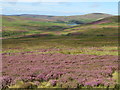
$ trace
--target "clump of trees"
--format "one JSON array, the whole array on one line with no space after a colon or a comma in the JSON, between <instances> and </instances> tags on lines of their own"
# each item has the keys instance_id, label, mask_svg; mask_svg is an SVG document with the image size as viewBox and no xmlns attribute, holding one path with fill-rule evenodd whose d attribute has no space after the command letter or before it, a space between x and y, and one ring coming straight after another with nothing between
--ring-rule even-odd
<instances>
[{"instance_id":1,"label":"clump of trees","mask_svg":"<svg viewBox=\"0 0 120 90\"><path fill-rule=\"evenodd\" d=\"M80 24L84 24L84 22L77 20L70 20L69 23L73 23Z\"/></svg>"},{"instance_id":2,"label":"clump of trees","mask_svg":"<svg viewBox=\"0 0 120 90\"><path fill-rule=\"evenodd\" d=\"M84 24L84 22L78 20L74 20L64 21L58 20L54 22L57 23L71 23L80 24Z\"/></svg>"}]
</instances>

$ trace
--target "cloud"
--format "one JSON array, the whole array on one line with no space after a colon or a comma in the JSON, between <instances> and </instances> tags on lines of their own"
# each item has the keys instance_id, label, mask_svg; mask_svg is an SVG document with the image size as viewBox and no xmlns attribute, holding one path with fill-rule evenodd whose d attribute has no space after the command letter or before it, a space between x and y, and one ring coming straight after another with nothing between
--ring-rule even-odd
<instances>
[{"instance_id":1,"label":"cloud","mask_svg":"<svg viewBox=\"0 0 120 90\"><path fill-rule=\"evenodd\" d=\"M1 1L4 2L119 2L119 0L103 0L105 1L101 0L0 0L1 3Z\"/></svg>"},{"instance_id":2,"label":"cloud","mask_svg":"<svg viewBox=\"0 0 120 90\"><path fill-rule=\"evenodd\" d=\"M7 0L3 0L3 2L69 2L69 0ZM70 0L71 1L73 0Z\"/></svg>"},{"instance_id":3,"label":"cloud","mask_svg":"<svg viewBox=\"0 0 120 90\"><path fill-rule=\"evenodd\" d=\"M100 4L96 3L93 4L89 6L92 8L97 8L101 6Z\"/></svg>"}]
</instances>

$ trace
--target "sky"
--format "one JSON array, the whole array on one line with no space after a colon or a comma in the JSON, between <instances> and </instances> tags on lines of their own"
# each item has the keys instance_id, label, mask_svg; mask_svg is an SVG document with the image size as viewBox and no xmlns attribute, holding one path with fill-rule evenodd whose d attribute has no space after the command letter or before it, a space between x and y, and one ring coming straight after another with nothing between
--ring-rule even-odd
<instances>
[{"instance_id":1,"label":"sky","mask_svg":"<svg viewBox=\"0 0 120 90\"><path fill-rule=\"evenodd\" d=\"M90 13L104 13L116 15L118 14L118 2L107 2L109 1L103 2L75 2L75 0L74 1L74 2L71 0L71 2L67 2L67 0L64 0L64 2L59 0L60 1L54 2L47 2L50 0L46 0L46 2L42 0L15 0L17 1L13 0L5 0L7 1L3 0L5 1L1 1L1 3L0 3L2 7L1 6L1 10L0 14L8 15L21 14L29 14L46 15L63 16L78 15L82 15Z\"/></svg>"}]
</instances>

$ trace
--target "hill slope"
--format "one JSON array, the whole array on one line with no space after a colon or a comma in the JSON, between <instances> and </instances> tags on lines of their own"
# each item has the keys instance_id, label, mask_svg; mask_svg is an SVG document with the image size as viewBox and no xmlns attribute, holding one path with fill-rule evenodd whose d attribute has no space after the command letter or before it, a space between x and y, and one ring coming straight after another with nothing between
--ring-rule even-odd
<instances>
[{"instance_id":1,"label":"hill slope","mask_svg":"<svg viewBox=\"0 0 120 90\"><path fill-rule=\"evenodd\" d=\"M69 26L63 23L56 23L49 21L51 20L39 19L27 17L10 16L2 16L2 30L1 34L2 32L2 37L9 37L13 36L17 37L23 35L21 36L36 34L41 34L45 33L43 34L48 33L46 34L51 33L51 34L53 33L57 33L55 32L60 31L64 29L65 28L69 27Z\"/></svg>"},{"instance_id":2,"label":"hill slope","mask_svg":"<svg viewBox=\"0 0 120 90\"><path fill-rule=\"evenodd\" d=\"M119 35L118 34L118 26L119 28L118 23L119 23L118 20L119 16L111 16L113 17L109 17L96 21L82 25L78 25L73 27L74 28L65 29L62 33L62 34L66 34L72 36L88 36L86 37L91 36L112 36L110 35L115 36Z\"/></svg>"},{"instance_id":3,"label":"hill slope","mask_svg":"<svg viewBox=\"0 0 120 90\"><path fill-rule=\"evenodd\" d=\"M100 13L92 13L90 14L82 15L68 16L64 17L66 16L62 16L58 17L60 16L56 17L55 17L57 20L61 20L66 21L64 20L68 21L75 20L80 21L84 23L86 23L99 20L99 19L108 17L112 16L112 15ZM57 18L58 18L59 19L57 19Z\"/></svg>"},{"instance_id":4,"label":"hill slope","mask_svg":"<svg viewBox=\"0 0 120 90\"><path fill-rule=\"evenodd\" d=\"M21 16L4 16L2 17L3 21L2 25L3 27L2 33L3 37L7 37L16 36L14 37L22 36L31 35L35 35L42 36L38 34L44 34L61 35L69 35L67 34L72 35L76 35L76 33L78 33L77 35L82 35L80 34L87 35L85 34L86 32L89 36L92 31L92 34L94 34L93 32L95 31L95 34L97 34L96 32L100 32L98 31L102 29L102 28L109 27L109 28L113 27L117 28L118 26L118 17L116 16L107 17L99 20L95 21L82 25L70 26L66 24L68 23L58 23L51 19L51 22L50 19L44 19L31 17ZM59 16L57 17L62 17L63 16ZM70 16L73 17L77 17L75 16ZM96 19L98 18L96 15ZM88 17L88 16L90 15L85 16ZM66 19L65 19L66 21L68 20ZM108 30L107 34L109 32ZM85 33L83 34L84 31ZM99 13L98 15L100 15ZM45 17L47 17L46 15ZM58 16L54 16L56 17ZM68 17L70 17L69 15Z\"/></svg>"},{"instance_id":5,"label":"hill slope","mask_svg":"<svg viewBox=\"0 0 120 90\"><path fill-rule=\"evenodd\" d=\"M15 16L23 17L32 18L36 19L35 18L37 19L41 19L53 21L59 21L57 22L61 21L66 22L74 20L76 20L82 23L86 23L99 20L99 19L109 17L113 15L101 13L92 13L90 14L82 15L68 16L57 16L43 15L32 15L28 14L16 15L12 15Z\"/></svg>"},{"instance_id":6,"label":"hill slope","mask_svg":"<svg viewBox=\"0 0 120 90\"><path fill-rule=\"evenodd\" d=\"M113 17L109 17L101 19L100 20L89 23L87 24L103 24L114 23L118 23L118 19L120 16L111 16Z\"/></svg>"}]
</instances>

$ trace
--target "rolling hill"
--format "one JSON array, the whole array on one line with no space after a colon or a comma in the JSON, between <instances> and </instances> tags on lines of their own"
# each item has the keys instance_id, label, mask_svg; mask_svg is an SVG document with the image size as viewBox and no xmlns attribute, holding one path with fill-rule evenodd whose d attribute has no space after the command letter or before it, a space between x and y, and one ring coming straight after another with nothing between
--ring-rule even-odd
<instances>
[{"instance_id":1,"label":"rolling hill","mask_svg":"<svg viewBox=\"0 0 120 90\"><path fill-rule=\"evenodd\" d=\"M112 16L113 15L101 13L92 13L90 14L81 15L67 16L57 16L43 15L36 15L28 14L14 15L9 15L11 16L15 16L24 18L28 19L26 18L30 19L31 18L34 20L38 19L39 20L49 21L62 22L71 22L75 20L76 20L82 23L86 23L99 20L100 19Z\"/></svg>"},{"instance_id":2,"label":"rolling hill","mask_svg":"<svg viewBox=\"0 0 120 90\"><path fill-rule=\"evenodd\" d=\"M41 19L26 17L10 16L2 16L2 30L1 34L2 32L2 37L13 37L11 36L17 37L23 35L21 36L28 35L36 34L47 33L52 33L63 30L64 28L68 28L69 26L64 23L54 23L54 22L49 20Z\"/></svg>"},{"instance_id":3,"label":"rolling hill","mask_svg":"<svg viewBox=\"0 0 120 90\"><path fill-rule=\"evenodd\" d=\"M56 16L38 15L22 15L2 16L2 22L3 20L2 27L2 37L14 37L30 35L35 36L35 35L40 36L42 36L41 34L45 35L49 34L56 35L86 35L85 33L83 34L82 32L87 32L87 35L91 33L89 32L94 32L94 28L95 30L96 28L95 32L99 31L100 28L107 27L117 27L118 20L118 16L112 16L108 14L97 13L93 13L91 14L84 15L72 16ZM68 19L70 22L70 18L72 20L80 20L81 23L83 19L85 21L82 25L73 25L75 26L68 25ZM63 22L65 23L58 22L56 22L61 20L65 21ZM90 17L91 20L87 21ZM81 17L82 19L80 19ZM91 31L92 29L93 31Z\"/></svg>"},{"instance_id":4,"label":"rolling hill","mask_svg":"<svg viewBox=\"0 0 120 90\"><path fill-rule=\"evenodd\" d=\"M83 36L87 37L85 36L89 37L92 36L90 37L95 36L95 37L98 36L116 36L117 38L118 34L118 29L119 25L118 27L119 21L118 19L120 16L110 16L112 17L107 17L99 20L97 21L93 21L93 22L82 25L77 25L72 28L65 29L62 33L63 34L67 34L69 36L78 36L83 37L81 36L85 37Z\"/></svg>"},{"instance_id":5,"label":"rolling hill","mask_svg":"<svg viewBox=\"0 0 120 90\"><path fill-rule=\"evenodd\" d=\"M120 16L110 16L112 17L108 17L95 21L94 21L90 23L87 24L103 24L114 23L118 23L119 22L119 18Z\"/></svg>"}]
</instances>

